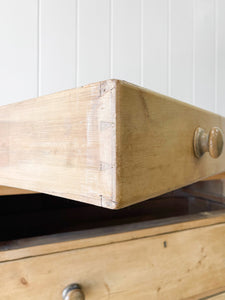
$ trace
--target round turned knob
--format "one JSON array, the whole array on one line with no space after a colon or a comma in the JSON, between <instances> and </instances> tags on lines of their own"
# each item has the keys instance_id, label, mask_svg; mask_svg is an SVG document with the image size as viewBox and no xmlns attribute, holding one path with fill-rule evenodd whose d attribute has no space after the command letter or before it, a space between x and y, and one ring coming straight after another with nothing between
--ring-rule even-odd
<instances>
[{"instance_id":1,"label":"round turned knob","mask_svg":"<svg viewBox=\"0 0 225 300\"><path fill-rule=\"evenodd\" d=\"M200 127L195 130L194 139L194 151L197 158L201 157L205 152L209 152L209 153L212 158L216 158L220 156L222 152L223 148L223 134L220 128L216 127L213 127L208 134Z\"/></svg>"},{"instance_id":2,"label":"round turned knob","mask_svg":"<svg viewBox=\"0 0 225 300\"><path fill-rule=\"evenodd\" d=\"M84 293L83 293L80 285L75 283L69 285L64 289L62 294L63 300L85 300L85 298Z\"/></svg>"}]
</instances>

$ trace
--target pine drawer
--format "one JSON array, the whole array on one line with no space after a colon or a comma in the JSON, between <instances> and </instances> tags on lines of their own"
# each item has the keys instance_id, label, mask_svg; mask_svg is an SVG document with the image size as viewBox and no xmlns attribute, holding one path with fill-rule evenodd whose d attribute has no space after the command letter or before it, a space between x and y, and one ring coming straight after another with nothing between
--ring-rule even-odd
<instances>
[{"instance_id":1,"label":"pine drawer","mask_svg":"<svg viewBox=\"0 0 225 300\"><path fill-rule=\"evenodd\" d=\"M138 237L143 234L137 230L133 235L128 235L119 242L114 242L112 238L110 243L104 244L104 238L101 245L83 249L72 249L60 252L60 243L58 253L25 258L9 262L3 262L0 269L1 283L0 295L2 299L62 300L62 290L71 283L80 283L86 300L110 299L114 300L163 299L186 299L197 296L193 299L200 299L202 294L211 294L212 291L225 286L224 243L221 237L225 235L225 224L223 223L175 232L156 234L152 236L150 231L143 237Z\"/></svg>"},{"instance_id":2,"label":"pine drawer","mask_svg":"<svg viewBox=\"0 0 225 300\"><path fill-rule=\"evenodd\" d=\"M0 185L50 194L114 209L121 208L165 193L205 178L225 171L225 151L223 151L223 133L225 129L225 118L168 97L119 80L108 80L79 88L61 92L13 104L0 107Z\"/></svg>"}]
</instances>

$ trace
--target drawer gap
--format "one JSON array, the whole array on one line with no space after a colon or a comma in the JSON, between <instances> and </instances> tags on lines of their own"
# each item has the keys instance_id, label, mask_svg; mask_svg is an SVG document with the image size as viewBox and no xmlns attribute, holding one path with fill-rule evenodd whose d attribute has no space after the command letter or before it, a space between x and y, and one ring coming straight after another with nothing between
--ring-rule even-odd
<instances>
[{"instance_id":1,"label":"drawer gap","mask_svg":"<svg viewBox=\"0 0 225 300\"><path fill-rule=\"evenodd\" d=\"M0 223L0 241L2 245L13 240L30 238L70 232L86 231L95 229L104 228L102 232L111 227L121 225L121 231L127 230L125 225L142 223L146 225L146 221L151 227L155 221L164 223L171 222L171 218L175 218L177 222L185 218L194 216L202 218L203 213L218 211L225 211L225 205L218 195L216 199L217 200L203 197L198 193L197 197L196 188L189 187L185 191L181 189L147 201L119 210L111 210L79 202L44 194L30 194L6 196L1 196ZM191 191L194 191L194 196Z\"/></svg>"}]
</instances>

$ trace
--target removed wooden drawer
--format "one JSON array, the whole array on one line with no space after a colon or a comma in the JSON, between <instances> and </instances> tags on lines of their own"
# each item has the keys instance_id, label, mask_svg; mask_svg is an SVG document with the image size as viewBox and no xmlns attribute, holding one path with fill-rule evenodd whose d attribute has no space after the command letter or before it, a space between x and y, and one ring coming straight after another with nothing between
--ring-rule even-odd
<instances>
[{"instance_id":1,"label":"removed wooden drawer","mask_svg":"<svg viewBox=\"0 0 225 300\"><path fill-rule=\"evenodd\" d=\"M173 99L125 82L117 80L108 80L83 87L0 107L0 185L8 186L56 195L109 208L121 208L173 190L212 175L225 171L225 151L223 151L223 132L225 128L225 118ZM208 152L201 156L206 151L210 151L211 157ZM196 132L200 135L194 137Z\"/></svg>"}]
</instances>

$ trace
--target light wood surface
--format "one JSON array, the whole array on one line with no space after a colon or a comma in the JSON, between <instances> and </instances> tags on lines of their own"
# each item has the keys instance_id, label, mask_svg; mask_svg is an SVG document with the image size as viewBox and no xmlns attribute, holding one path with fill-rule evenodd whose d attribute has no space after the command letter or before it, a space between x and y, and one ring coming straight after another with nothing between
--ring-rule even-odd
<instances>
[{"instance_id":1,"label":"light wood surface","mask_svg":"<svg viewBox=\"0 0 225 300\"><path fill-rule=\"evenodd\" d=\"M207 152L200 158L195 157L193 146L194 131L199 126L207 132L213 127L218 127L225 132L225 118L131 84L117 80L110 80L18 103L0 107L0 184L17 188L56 195L109 208L121 208L167 192L219 173L225 171L225 150L219 158L213 159Z\"/></svg>"},{"instance_id":2,"label":"light wood surface","mask_svg":"<svg viewBox=\"0 0 225 300\"><path fill-rule=\"evenodd\" d=\"M225 292L223 293L222 293L215 295L211 297L207 297L207 298L201 300L208 300L206 299L213 300L224 300L225 298Z\"/></svg>"},{"instance_id":3,"label":"light wood surface","mask_svg":"<svg viewBox=\"0 0 225 300\"><path fill-rule=\"evenodd\" d=\"M207 152L200 158L195 157L193 149L193 141L195 129L200 126L208 133L212 127L218 127L225 131L225 118L216 115L170 98L124 82L119 81L117 85L117 153L117 195L120 206L124 206L170 191L197 181L215 174L221 173L225 168L225 150L219 158L213 159Z\"/></svg>"},{"instance_id":4,"label":"light wood surface","mask_svg":"<svg viewBox=\"0 0 225 300\"><path fill-rule=\"evenodd\" d=\"M86 298L91 300L108 299L116 300L157 299L179 300L189 298L196 299L195 295L222 288L225 284L225 261L224 242L222 238L225 234L225 223L215 225L175 232L110 244L46 255L17 260L1 263L0 273L1 281L1 295L2 299L38 300L43 299L62 300L61 292L69 283L77 283L81 285Z\"/></svg>"},{"instance_id":5,"label":"light wood surface","mask_svg":"<svg viewBox=\"0 0 225 300\"><path fill-rule=\"evenodd\" d=\"M115 106L114 102L115 82L110 80L105 82L93 84L86 87L66 91L6 106L0 107L0 184L40 192L52 194L93 204L110 207L113 200L114 185L115 149Z\"/></svg>"},{"instance_id":6,"label":"light wood surface","mask_svg":"<svg viewBox=\"0 0 225 300\"><path fill-rule=\"evenodd\" d=\"M16 188L9 187L5 186L0 186L0 194L1 196L6 195L12 195L27 194L31 194L35 193L35 192L27 190Z\"/></svg>"},{"instance_id":7,"label":"light wood surface","mask_svg":"<svg viewBox=\"0 0 225 300\"><path fill-rule=\"evenodd\" d=\"M220 287L222 288L217 288L212 290L208 290L204 292L197 295L190 297L184 299L186 300L201 300L214 299L215 296L216 297L224 294L224 287ZM215 298L215 300L216 299L218 298ZM221 298L224 299L225 299L225 298Z\"/></svg>"},{"instance_id":8,"label":"light wood surface","mask_svg":"<svg viewBox=\"0 0 225 300\"><path fill-rule=\"evenodd\" d=\"M207 181L210 180L216 180L225 179L225 173L224 172L213 176L211 176L210 177L203 179Z\"/></svg>"},{"instance_id":9,"label":"light wood surface","mask_svg":"<svg viewBox=\"0 0 225 300\"><path fill-rule=\"evenodd\" d=\"M0 262L8 261L47 254L73 250L102 245L134 240L142 238L152 237L173 232L190 230L196 228L206 227L218 224L225 223L225 215L224 211L217 211L213 212L205 212L185 217L176 217L160 220L150 221L146 223L144 229L142 224L136 223L126 226L125 232L120 232L124 230L122 225L114 226L111 228L103 228L79 231L44 236L4 242L0 243Z\"/></svg>"}]
</instances>

